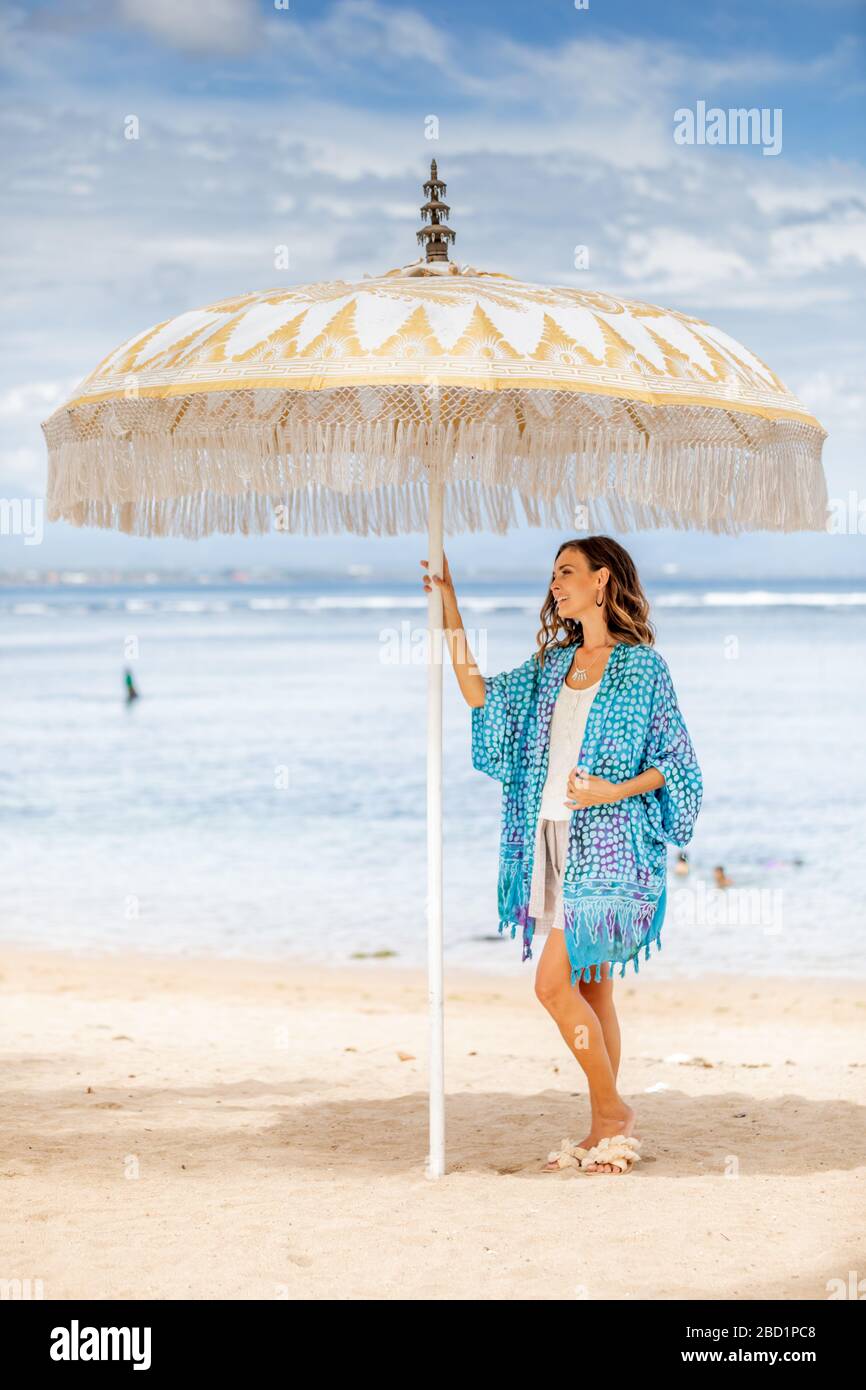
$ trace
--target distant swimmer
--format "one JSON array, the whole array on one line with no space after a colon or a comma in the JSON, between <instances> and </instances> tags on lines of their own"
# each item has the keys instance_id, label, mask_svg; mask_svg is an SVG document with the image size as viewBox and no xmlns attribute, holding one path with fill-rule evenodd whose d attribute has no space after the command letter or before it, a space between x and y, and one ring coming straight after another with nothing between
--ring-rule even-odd
<instances>
[{"instance_id":1,"label":"distant swimmer","mask_svg":"<svg viewBox=\"0 0 866 1390\"><path fill-rule=\"evenodd\" d=\"M732 880L726 874L722 865L716 865L713 871L715 884L717 888L726 888L732 885Z\"/></svg>"},{"instance_id":2,"label":"distant swimmer","mask_svg":"<svg viewBox=\"0 0 866 1390\"><path fill-rule=\"evenodd\" d=\"M689 867L688 856L683 850L678 855L676 863L674 867L674 873L679 876L687 876L689 872Z\"/></svg>"},{"instance_id":3,"label":"distant swimmer","mask_svg":"<svg viewBox=\"0 0 866 1390\"><path fill-rule=\"evenodd\" d=\"M128 704L139 698L139 693L136 689L131 671L127 669L125 675L126 698Z\"/></svg>"}]
</instances>

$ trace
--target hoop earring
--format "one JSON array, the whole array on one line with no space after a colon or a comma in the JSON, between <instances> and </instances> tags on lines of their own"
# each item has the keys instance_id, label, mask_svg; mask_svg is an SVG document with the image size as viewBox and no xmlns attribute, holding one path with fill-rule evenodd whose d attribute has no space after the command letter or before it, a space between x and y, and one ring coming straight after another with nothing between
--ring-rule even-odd
<instances>
[{"instance_id":1,"label":"hoop earring","mask_svg":"<svg viewBox=\"0 0 866 1390\"><path fill-rule=\"evenodd\" d=\"M596 606L599 607L603 606L604 599L603 598L603 591L600 590L596 599Z\"/></svg>"}]
</instances>

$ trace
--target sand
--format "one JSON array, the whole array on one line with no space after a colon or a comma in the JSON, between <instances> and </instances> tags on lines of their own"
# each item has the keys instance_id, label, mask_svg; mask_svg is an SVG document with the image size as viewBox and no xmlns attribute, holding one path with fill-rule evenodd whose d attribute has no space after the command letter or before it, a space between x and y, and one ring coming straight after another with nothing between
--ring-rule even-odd
<instances>
[{"instance_id":1,"label":"sand","mask_svg":"<svg viewBox=\"0 0 866 1390\"><path fill-rule=\"evenodd\" d=\"M644 1160L626 1177L539 1171L550 1148L586 1132L588 1113L584 1076L534 995L532 963L504 977L448 969L446 998L447 1176L427 1179L426 988L422 974L377 962L327 970L291 964L124 956L86 958L4 948L0 955L3 1065L1 1166L3 1278L41 1280L44 1298L251 1299L825 1299L833 1281L866 1274L866 1142L864 1135L866 991L860 982L719 977L672 983L654 978L651 966L615 984L624 1041L619 1088L636 1110Z\"/></svg>"}]
</instances>

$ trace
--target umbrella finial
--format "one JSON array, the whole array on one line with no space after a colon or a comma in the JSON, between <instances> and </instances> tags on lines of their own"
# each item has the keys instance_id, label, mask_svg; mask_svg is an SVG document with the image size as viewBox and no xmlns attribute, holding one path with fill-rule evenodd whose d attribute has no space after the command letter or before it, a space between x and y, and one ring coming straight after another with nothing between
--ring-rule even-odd
<instances>
[{"instance_id":1,"label":"umbrella finial","mask_svg":"<svg viewBox=\"0 0 866 1390\"><path fill-rule=\"evenodd\" d=\"M448 204L443 201L447 185L438 176L436 160L431 161L430 179L422 185L428 201L421 207L421 213L426 225L417 232L417 241L426 247L426 262L448 262L448 243L455 240L457 234L440 219L447 219L450 209Z\"/></svg>"}]
</instances>

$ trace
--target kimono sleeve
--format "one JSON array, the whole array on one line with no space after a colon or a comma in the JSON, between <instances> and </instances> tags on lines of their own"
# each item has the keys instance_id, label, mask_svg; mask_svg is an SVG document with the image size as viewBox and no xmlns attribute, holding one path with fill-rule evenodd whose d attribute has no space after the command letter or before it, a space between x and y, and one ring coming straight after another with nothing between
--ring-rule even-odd
<instances>
[{"instance_id":1,"label":"kimono sleeve","mask_svg":"<svg viewBox=\"0 0 866 1390\"><path fill-rule=\"evenodd\" d=\"M500 781L505 781L513 769L522 731L529 714L536 685L538 665L534 655L514 670L483 678L485 686L485 703L481 706L473 706L471 712L471 750L473 767Z\"/></svg>"},{"instance_id":2,"label":"kimono sleeve","mask_svg":"<svg viewBox=\"0 0 866 1390\"><path fill-rule=\"evenodd\" d=\"M695 751L677 701L669 669L660 657L659 664L653 687L642 771L655 766L665 778L664 786L648 794L651 818L661 838L672 845L683 847L691 840L701 803L703 788L702 776Z\"/></svg>"}]
</instances>

